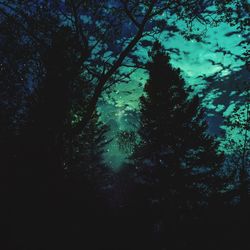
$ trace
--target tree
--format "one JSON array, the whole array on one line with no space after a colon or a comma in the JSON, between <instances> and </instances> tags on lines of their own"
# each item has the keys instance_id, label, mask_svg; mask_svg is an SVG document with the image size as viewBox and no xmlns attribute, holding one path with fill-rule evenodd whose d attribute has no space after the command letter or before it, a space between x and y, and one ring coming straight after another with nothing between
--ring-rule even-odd
<instances>
[{"instance_id":1,"label":"tree","mask_svg":"<svg viewBox=\"0 0 250 250\"><path fill-rule=\"evenodd\" d=\"M190 97L184 87L184 82L180 75L179 70L172 68L169 62L169 56L165 54L164 49L157 41L150 53L151 61L146 65L149 73L149 78L145 86L145 95L141 97L140 103L141 107L141 124L138 132L141 140L132 156L130 170L134 175L136 185L141 189L140 196L144 196L144 203L160 216L160 221L169 220L167 223L174 225L180 220L180 216L184 216L185 211L195 211L196 208L208 203L209 199L219 198L221 190L224 184L220 172L223 161L223 156L218 150L218 143L207 132L207 124L204 118L204 111L201 107L198 96Z\"/></svg>"},{"instance_id":2,"label":"tree","mask_svg":"<svg viewBox=\"0 0 250 250\"><path fill-rule=\"evenodd\" d=\"M110 172L102 160L102 152L105 140L106 127L98 121L98 114L93 117L84 130L78 131L74 130L80 119L85 114L91 87L85 82L85 76L80 74L78 41L70 28L63 26L52 34L50 45L40 52L40 67L41 73L38 83L34 85L27 101L26 116L16 139L17 149L14 153L16 161L10 166L11 174L9 179L13 187L14 198L13 202L12 217L13 228L18 228L21 218L17 218L20 209L15 205L22 199L25 208L23 214L26 219L26 227L24 233L37 226L33 224L32 216L37 213L43 214L38 221L41 230L46 229L46 223L53 219L58 225L51 223L52 228L56 229L56 235L62 233L59 218L71 205L71 196L80 200L81 204L101 212L104 189L107 184ZM74 203L75 207L70 210L75 215L81 216L80 211L73 211L80 204ZM69 182L65 181L65 173L72 177ZM88 216L93 215L92 211L88 209ZM63 218L70 218L70 213ZM47 229L48 235L52 232ZM68 185L70 181L75 184ZM74 237L71 233L68 237ZM82 209L81 213L87 210Z\"/></svg>"},{"instance_id":3,"label":"tree","mask_svg":"<svg viewBox=\"0 0 250 250\"><path fill-rule=\"evenodd\" d=\"M90 93L91 86L85 81L84 75L76 79L73 83L71 91L71 96L72 98L69 115L70 118L66 126L66 129L64 135L64 153L65 157L64 162L64 167L68 176L73 180L82 182L88 189L93 189L92 191L100 192L106 185L108 185L111 172L105 163L103 157L104 149L109 140L105 138L109 127L105 125L100 120L97 110L90 121L86 126L84 130L79 131L75 129L80 121L85 115Z\"/></svg>"},{"instance_id":4,"label":"tree","mask_svg":"<svg viewBox=\"0 0 250 250\"><path fill-rule=\"evenodd\" d=\"M249 142L250 132L249 124L250 110L249 97L250 91L248 85L246 87L238 91L242 98L242 101L234 104L234 108L231 114L225 119L225 123L223 127L225 130L225 136L222 140L222 147L224 147L225 153L227 157L226 160L227 167L235 172L235 176L234 185L239 192L240 204L241 208L246 209L249 203L249 177L250 155L250 140ZM245 83L248 84L248 82Z\"/></svg>"},{"instance_id":5,"label":"tree","mask_svg":"<svg viewBox=\"0 0 250 250\"><path fill-rule=\"evenodd\" d=\"M165 2L160 0L153 0L143 1L139 0L99 1L89 1L85 0L73 1L72 0L66 1L16 1L4 0L0 2L0 12L3 19L10 18L15 26L20 30L25 37L25 41L30 44L35 45L38 50L36 56L48 45L49 38L54 31L60 29L61 24L69 26L74 34L80 45L79 54L79 61L83 68L89 76L88 78L94 89L93 93L88 105L88 111L78 129L81 130L91 118L98 101L101 96L103 91L115 84L129 78L134 69L138 67L139 60L132 55L139 41L148 36L154 35L168 29L167 18L175 15L186 22L188 27L188 33L185 37L193 35L196 37L203 34L193 34L193 24L196 20L203 25L205 31L208 25L216 25L222 21L231 21L233 24L239 20L244 28L248 20L245 14L247 11L248 5L246 1L216 1L213 3L210 1L195 1L185 0ZM58 24L51 22L51 17L61 20ZM208 9L214 4L216 8L214 12ZM129 73L124 73L124 67L127 68ZM36 25L38 19L40 25ZM51 27L51 30L46 28Z\"/></svg>"}]
</instances>

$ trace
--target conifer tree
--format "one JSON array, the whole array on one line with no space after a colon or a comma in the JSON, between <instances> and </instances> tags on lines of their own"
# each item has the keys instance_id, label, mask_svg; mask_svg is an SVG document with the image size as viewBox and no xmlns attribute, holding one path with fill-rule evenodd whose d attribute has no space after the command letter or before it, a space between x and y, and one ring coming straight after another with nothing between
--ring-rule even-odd
<instances>
[{"instance_id":1,"label":"conifer tree","mask_svg":"<svg viewBox=\"0 0 250 250\"><path fill-rule=\"evenodd\" d=\"M41 231L49 219L54 218L58 236L64 230L68 232L68 237L74 237L74 233L69 231L74 227L80 227L80 222L75 225L73 220L67 220L73 216L81 222L81 217L84 211L91 217L93 208L100 211L104 197L101 192L104 184L104 178L108 178L109 170L103 163L102 152L105 141L105 133L107 129L99 120L96 112L82 131L75 129L82 118L86 113L86 108L92 88L87 82L86 76L82 76L76 39L70 28L62 27L52 36L51 45L45 50L41 58L42 70L42 75L39 82L33 89L28 101L28 108L27 117L20 135L20 143L16 166L23 177L18 179L21 188L19 192L25 193L25 203L30 204L35 201L38 205L33 209L32 213L43 211L44 216L40 218L42 222ZM65 212L66 228L60 224L60 218ZM30 225L33 220L27 220ZM66 179L65 174L71 177ZM27 208L27 214L31 213Z\"/></svg>"},{"instance_id":2,"label":"conifer tree","mask_svg":"<svg viewBox=\"0 0 250 250\"><path fill-rule=\"evenodd\" d=\"M110 167L108 167L103 158L103 154L107 143L110 141L106 139L106 133L108 128L101 120L97 111L93 115L90 121L86 124L85 129L79 131L77 128L81 122L87 111L86 108L89 102L92 88L92 85L89 83L88 78L85 74L81 74L71 83L70 94L71 98L68 112L68 116L65 122L65 128L63 138L63 157L64 155L63 163L65 174L67 179L71 184L75 195L79 197L82 201L85 199L85 203L89 203L86 199L92 199L94 202L95 197L104 195L103 190L109 185L110 177L112 176Z\"/></svg>"},{"instance_id":3,"label":"conifer tree","mask_svg":"<svg viewBox=\"0 0 250 250\"><path fill-rule=\"evenodd\" d=\"M147 205L157 208L157 213L167 214L164 211L171 209L172 220L175 212L178 221L178 210L194 209L197 205L207 204L209 197L219 198L220 191L224 184L219 173L223 162L223 155L218 152L218 143L207 132L207 123L204 119L204 111L197 96L191 97L185 89L184 82L180 75L180 71L172 67L169 61L169 56L164 52L164 48L156 41L150 53L151 61L146 65L149 73L149 78L145 86L145 95L141 97L140 102L141 110L141 125L138 132L141 140L134 152L132 158L132 168L136 176L136 182Z\"/></svg>"},{"instance_id":4,"label":"conifer tree","mask_svg":"<svg viewBox=\"0 0 250 250\"><path fill-rule=\"evenodd\" d=\"M65 137L65 151L66 159L65 163L66 173L70 179L71 179L75 182L78 182L81 186L79 192L82 193L88 193L89 197L91 193L100 194L105 186L109 184L109 179L111 175L111 169L108 167L103 158L103 155L106 144L109 142L106 138L106 133L109 128L100 121L99 115L96 111L92 118L86 126L84 130L79 133L74 133L74 129L77 125L77 121L73 122L71 130L69 130ZM86 105L80 108L85 109Z\"/></svg>"}]
</instances>

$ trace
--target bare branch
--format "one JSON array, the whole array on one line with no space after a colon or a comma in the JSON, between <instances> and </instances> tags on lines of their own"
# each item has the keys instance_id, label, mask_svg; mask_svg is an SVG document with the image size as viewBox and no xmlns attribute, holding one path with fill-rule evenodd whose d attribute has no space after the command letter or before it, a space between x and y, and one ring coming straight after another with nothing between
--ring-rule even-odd
<instances>
[{"instance_id":1,"label":"bare branch","mask_svg":"<svg viewBox=\"0 0 250 250\"><path fill-rule=\"evenodd\" d=\"M117 70L121 65L123 61L128 55L137 43L141 38L146 24L149 20L154 7L156 2L156 0L152 0L142 21L135 36L134 37L120 54L118 58L114 63L113 65L107 72L99 81L99 82L96 87L94 93L88 106L88 112L84 118L84 119L79 125L77 129L82 129L88 122L90 120L95 109L99 98L104 88L105 84L109 81L112 76Z\"/></svg>"},{"instance_id":2,"label":"bare branch","mask_svg":"<svg viewBox=\"0 0 250 250\"><path fill-rule=\"evenodd\" d=\"M74 19L74 25L76 30L77 36L78 34L80 44L82 44L82 57L84 57L84 50L88 51L89 47L88 40L84 35L83 29L81 23L80 21L79 23L78 10L78 9L80 5L76 6L73 0L70 1L70 2L72 10Z\"/></svg>"},{"instance_id":3,"label":"bare branch","mask_svg":"<svg viewBox=\"0 0 250 250\"><path fill-rule=\"evenodd\" d=\"M138 29L140 27L140 23L138 22L137 21L135 17L134 17L132 13L129 9L128 6L127 1L121 0L120 1L123 5L124 9L123 7L123 10L126 14L131 20L135 25Z\"/></svg>"}]
</instances>

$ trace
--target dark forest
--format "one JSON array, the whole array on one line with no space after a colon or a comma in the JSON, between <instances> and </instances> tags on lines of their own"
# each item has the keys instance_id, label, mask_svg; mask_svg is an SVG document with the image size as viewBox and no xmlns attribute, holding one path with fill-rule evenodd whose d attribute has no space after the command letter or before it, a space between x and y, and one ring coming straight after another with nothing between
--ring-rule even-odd
<instances>
[{"instance_id":1,"label":"dark forest","mask_svg":"<svg viewBox=\"0 0 250 250\"><path fill-rule=\"evenodd\" d=\"M1 193L2 197L4 238L1 249L20 250L211 250L250 250L249 232L250 220L249 180L250 172L250 68L249 50L250 2L246 0L83 0L0 0L0 139Z\"/></svg>"}]
</instances>

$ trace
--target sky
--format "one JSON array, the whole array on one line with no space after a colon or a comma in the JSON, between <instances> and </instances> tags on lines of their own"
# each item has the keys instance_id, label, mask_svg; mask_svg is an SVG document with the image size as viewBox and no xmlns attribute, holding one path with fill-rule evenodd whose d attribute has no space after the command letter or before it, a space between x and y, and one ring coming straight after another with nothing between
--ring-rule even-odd
<instances>
[{"instance_id":1,"label":"sky","mask_svg":"<svg viewBox=\"0 0 250 250\"><path fill-rule=\"evenodd\" d=\"M170 56L173 67L180 68L182 76L185 80L187 88L189 86L199 95L206 110L209 127L209 133L216 135L220 135L225 126L222 124L224 117L230 115L234 107L241 98L238 94L237 89L239 86L250 79L250 72L246 68L245 64L240 57L246 51L241 42L247 38L247 33L243 34L237 30L237 26L231 26L227 23L222 23L215 27L205 27L198 22L194 24L194 28L197 33L201 35L201 40L197 41L191 37L190 39L185 39L185 31L188 29L184 22L176 20L175 16L171 16L172 20L168 21L170 31L164 31L157 35L155 38L160 40L166 49ZM117 142L117 136L119 132L124 130L133 131L138 127L139 116L138 112L139 108L139 99L143 92L143 87L147 79L147 72L141 69L137 69L131 76L129 83L122 83L118 84L109 92L105 94L103 99L99 104L99 109L101 113L101 119L111 127L110 131L107 136L114 139L107 147L105 155L105 161L115 169L119 169L125 161L127 155L120 151ZM141 62L147 62L148 58L148 52L152 43L152 37L145 37L137 46L133 53L137 56ZM164 20L167 16L161 15L160 19ZM171 25L177 24L177 29ZM123 68L124 71L129 69Z\"/></svg>"}]
</instances>

